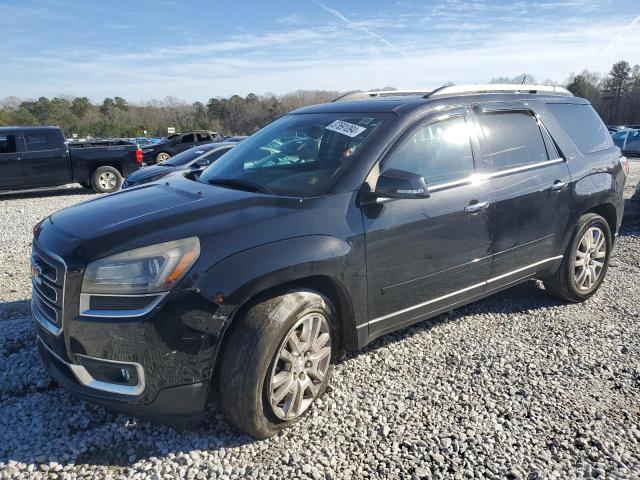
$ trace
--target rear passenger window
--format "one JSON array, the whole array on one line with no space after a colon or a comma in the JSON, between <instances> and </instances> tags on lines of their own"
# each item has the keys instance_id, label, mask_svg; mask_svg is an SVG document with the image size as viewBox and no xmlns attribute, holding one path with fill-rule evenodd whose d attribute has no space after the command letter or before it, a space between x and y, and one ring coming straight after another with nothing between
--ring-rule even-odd
<instances>
[{"instance_id":1,"label":"rear passenger window","mask_svg":"<svg viewBox=\"0 0 640 480\"><path fill-rule=\"evenodd\" d=\"M552 103L547 105L553 114L571 138L581 153L586 154L610 148L613 144L610 133L594 109L589 105Z\"/></svg>"},{"instance_id":2,"label":"rear passenger window","mask_svg":"<svg viewBox=\"0 0 640 480\"><path fill-rule=\"evenodd\" d=\"M41 131L43 132L39 132L25 133L24 138L26 146L26 150L30 152L49 150L60 148L61 144L60 137L54 132Z\"/></svg>"},{"instance_id":3,"label":"rear passenger window","mask_svg":"<svg viewBox=\"0 0 640 480\"><path fill-rule=\"evenodd\" d=\"M628 133L627 141L626 144L625 148L629 150L640 150L640 130L635 130L637 131L632 131Z\"/></svg>"},{"instance_id":4,"label":"rear passenger window","mask_svg":"<svg viewBox=\"0 0 640 480\"><path fill-rule=\"evenodd\" d=\"M429 184L435 184L462 179L474 173L474 166L468 127L464 117L456 117L436 122L421 127L404 140L384 161L382 170L398 169L422 175Z\"/></svg>"},{"instance_id":5,"label":"rear passenger window","mask_svg":"<svg viewBox=\"0 0 640 480\"><path fill-rule=\"evenodd\" d=\"M488 155L491 161L490 170L496 171L528 165L545 161L549 159L541 131L536 119L531 113L525 112L500 112L480 115L480 121L488 149Z\"/></svg>"},{"instance_id":6,"label":"rear passenger window","mask_svg":"<svg viewBox=\"0 0 640 480\"><path fill-rule=\"evenodd\" d=\"M0 134L0 153L14 153L17 151L16 140L16 135L4 135Z\"/></svg>"}]
</instances>

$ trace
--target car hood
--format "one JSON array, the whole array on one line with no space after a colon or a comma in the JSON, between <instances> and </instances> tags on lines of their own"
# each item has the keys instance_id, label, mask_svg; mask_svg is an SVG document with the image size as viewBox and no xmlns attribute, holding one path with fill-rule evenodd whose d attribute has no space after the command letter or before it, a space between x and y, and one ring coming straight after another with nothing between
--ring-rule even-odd
<instances>
[{"instance_id":1,"label":"car hood","mask_svg":"<svg viewBox=\"0 0 640 480\"><path fill-rule=\"evenodd\" d=\"M276 220L279 226L291 214L301 213L301 201L296 198L272 196L204 184L187 179L180 175L173 175L165 182L151 183L94 199L62 210L50 216L39 229L37 240L64 258L74 258L81 262L146 245L193 236L198 236L203 244L207 244L219 254L230 254L256 244L265 243L283 238L281 227L265 228L264 222ZM266 232L256 236L255 231Z\"/></svg>"},{"instance_id":2,"label":"car hood","mask_svg":"<svg viewBox=\"0 0 640 480\"><path fill-rule=\"evenodd\" d=\"M125 182L128 184L135 184L146 181L156 176L164 174L164 175L178 171L189 170L189 167L180 166L152 165L154 166L149 166L136 171L126 177Z\"/></svg>"}]
</instances>

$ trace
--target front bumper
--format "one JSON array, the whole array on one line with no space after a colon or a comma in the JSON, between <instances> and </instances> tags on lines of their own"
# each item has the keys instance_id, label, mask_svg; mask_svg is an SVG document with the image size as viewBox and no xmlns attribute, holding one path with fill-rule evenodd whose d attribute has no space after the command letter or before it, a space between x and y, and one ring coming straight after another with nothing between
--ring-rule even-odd
<instances>
[{"instance_id":1,"label":"front bumper","mask_svg":"<svg viewBox=\"0 0 640 480\"><path fill-rule=\"evenodd\" d=\"M39 336L38 341L39 351L52 376L58 384L80 398L103 406L111 410L128 415L144 418L154 422L185 425L191 425L197 423L202 417L208 396L208 384L203 382L167 388L159 391L154 400L149 403L140 403L140 397L103 392L83 384L76 371L79 365L70 364L61 358L46 345Z\"/></svg>"},{"instance_id":2,"label":"front bumper","mask_svg":"<svg viewBox=\"0 0 640 480\"><path fill-rule=\"evenodd\" d=\"M217 349L224 320L216 303L197 292L191 290L172 292L162 297L158 303L153 303L140 315L101 316L99 311L83 308L79 293L78 272L69 269L63 289L64 304L61 327L57 330L50 328L34 308L34 319L37 329L39 349L53 376L59 384L81 398L117 411L153 420L182 424L197 420L204 411Z\"/></svg>"}]
</instances>

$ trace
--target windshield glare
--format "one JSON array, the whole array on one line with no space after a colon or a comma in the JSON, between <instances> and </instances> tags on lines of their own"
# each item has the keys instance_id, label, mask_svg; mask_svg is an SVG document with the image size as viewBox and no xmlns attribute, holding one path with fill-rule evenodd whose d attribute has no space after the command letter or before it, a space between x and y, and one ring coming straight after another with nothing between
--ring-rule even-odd
<instances>
[{"instance_id":1,"label":"windshield glare","mask_svg":"<svg viewBox=\"0 0 640 480\"><path fill-rule=\"evenodd\" d=\"M210 151L200 147L190 149L176 155L170 158L165 161L160 163L161 165L172 166L183 166L204 155L209 153Z\"/></svg>"},{"instance_id":2,"label":"windshield glare","mask_svg":"<svg viewBox=\"0 0 640 480\"><path fill-rule=\"evenodd\" d=\"M353 162L365 141L382 122L382 115L363 113L333 113L329 114L300 114L284 116L243 141L204 171L199 180L204 183L213 183L217 180L234 180L258 185L275 194L290 196L316 196L326 193L336 180Z\"/></svg>"}]
</instances>

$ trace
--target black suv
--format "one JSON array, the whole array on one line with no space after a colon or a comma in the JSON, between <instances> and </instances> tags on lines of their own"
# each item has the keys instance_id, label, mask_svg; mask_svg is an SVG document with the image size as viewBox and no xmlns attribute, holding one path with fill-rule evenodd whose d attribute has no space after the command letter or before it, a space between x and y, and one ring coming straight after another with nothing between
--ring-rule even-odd
<instances>
[{"instance_id":1,"label":"black suv","mask_svg":"<svg viewBox=\"0 0 640 480\"><path fill-rule=\"evenodd\" d=\"M180 134L174 134L161 142L156 144L150 144L142 146L142 150L144 161L147 165L159 163L167 160L177 154L193 147L220 141L222 138L218 133L202 130L198 130L192 132Z\"/></svg>"},{"instance_id":2,"label":"black suv","mask_svg":"<svg viewBox=\"0 0 640 480\"><path fill-rule=\"evenodd\" d=\"M40 350L58 383L86 399L128 413L172 422L199 419L209 396L217 397L231 422L255 437L266 438L301 418L325 390L338 349L358 349L380 336L536 277L541 279L549 293L572 302L587 300L602 283L622 215L625 174L608 130L587 101L552 87L445 87L425 95L358 94L335 102L303 108L285 116L248 138L207 168L197 181L179 176L89 201L53 214L35 227L33 246L33 308Z\"/></svg>"}]
</instances>

